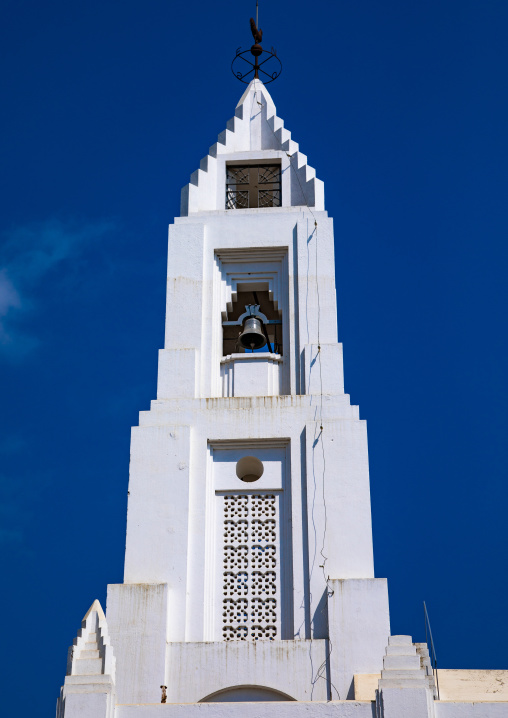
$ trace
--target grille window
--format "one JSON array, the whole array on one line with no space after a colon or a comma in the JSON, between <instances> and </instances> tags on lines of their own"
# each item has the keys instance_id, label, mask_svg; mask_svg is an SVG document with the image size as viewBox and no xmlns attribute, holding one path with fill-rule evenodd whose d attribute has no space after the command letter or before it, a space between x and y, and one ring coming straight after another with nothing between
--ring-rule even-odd
<instances>
[{"instance_id":1,"label":"grille window","mask_svg":"<svg viewBox=\"0 0 508 718\"><path fill-rule=\"evenodd\" d=\"M263 165L226 165L226 209L235 209L277 207L281 206L281 169L279 164Z\"/></svg>"}]
</instances>

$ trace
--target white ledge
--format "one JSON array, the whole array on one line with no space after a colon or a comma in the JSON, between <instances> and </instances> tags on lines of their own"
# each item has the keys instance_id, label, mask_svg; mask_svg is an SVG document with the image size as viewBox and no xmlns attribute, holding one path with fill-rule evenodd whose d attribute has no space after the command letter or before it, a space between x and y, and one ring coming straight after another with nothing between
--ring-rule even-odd
<instances>
[{"instance_id":1,"label":"white ledge","mask_svg":"<svg viewBox=\"0 0 508 718\"><path fill-rule=\"evenodd\" d=\"M273 362L283 363L283 355L266 352L253 352L247 353L237 353L225 356L221 360L221 364L225 364L234 361L244 361L248 360L263 361L269 360Z\"/></svg>"}]
</instances>

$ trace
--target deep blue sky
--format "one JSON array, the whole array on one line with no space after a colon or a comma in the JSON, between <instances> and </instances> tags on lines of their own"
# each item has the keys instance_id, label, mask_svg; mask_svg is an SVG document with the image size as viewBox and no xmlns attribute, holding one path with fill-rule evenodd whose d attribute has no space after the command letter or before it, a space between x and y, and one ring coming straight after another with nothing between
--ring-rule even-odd
<instances>
[{"instance_id":1,"label":"deep blue sky","mask_svg":"<svg viewBox=\"0 0 508 718\"><path fill-rule=\"evenodd\" d=\"M508 140L507 58L507 0L337 0L261 0L260 19L267 46L275 45L284 65L282 77L269 87L280 115L325 184L327 210L335 219L339 337L344 343L346 389L368 419L376 573L389 579L393 633L406 633L424 641L422 601L427 601L441 667L507 668L507 349L506 321ZM237 46L251 44L248 23L255 2L67 1L3 0L0 46L1 65L0 380L2 402L0 444L0 543L2 565L4 710L17 716L51 716L65 670L67 649L94 597L105 601L106 584L122 581L130 430L156 393L157 350L163 345L167 226L179 211L180 190L232 115L243 88L228 69Z\"/></svg>"}]
</instances>

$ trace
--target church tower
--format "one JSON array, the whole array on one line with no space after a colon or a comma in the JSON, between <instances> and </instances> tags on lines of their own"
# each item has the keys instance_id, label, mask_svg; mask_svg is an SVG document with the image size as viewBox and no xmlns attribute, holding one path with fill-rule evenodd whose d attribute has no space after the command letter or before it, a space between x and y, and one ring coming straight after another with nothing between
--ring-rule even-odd
<instances>
[{"instance_id":1,"label":"church tower","mask_svg":"<svg viewBox=\"0 0 508 718\"><path fill-rule=\"evenodd\" d=\"M375 672L381 663L389 632L387 588L384 579L374 579L366 427L343 389L341 345L337 341L333 227L324 207L324 188L277 114L272 100L261 80L251 81L225 130L182 192L181 216L170 226L165 347L159 354L158 395L149 412L143 412L132 436L124 585L109 586L107 610L109 630L117 659L116 689L121 703L148 703L160 699L161 685L167 685L168 703L196 702L227 690L238 696L258 690L298 700L346 699L356 672ZM141 622L145 631L134 651L131 625Z\"/></svg>"},{"instance_id":2,"label":"church tower","mask_svg":"<svg viewBox=\"0 0 508 718\"><path fill-rule=\"evenodd\" d=\"M344 390L341 344L337 335L333 221L326 213L324 187L280 118L264 83L255 77L247 87L229 122L182 192L181 213L169 228L165 346L159 353L157 398L132 431L124 583L108 586L106 616L98 602L93 603L70 650L66 680L58 704L58 718L152 718L171 710L179 716L212 715L260 715L255 702L264 701L263 716L309 709L327 717L331 700L336 715L432 716L435 688L426 648L405 636L390 636L387 581L374 575L366 424ZM377 704L359 699L355 676L376 674ZM402 710L410 696L411 713Z\"/></svg>"},{"instance_id":3,"label":"church tower","mask_svg":"<svg viewBox=\"0 0 508 718\"><path fill-rule=\"evenodd\" d=\"M124 584L108 586L107 625L116 660L116 700L120 703L160 703L163 684L170 703L195 703L225 691L239 700L258 693L282 700L319 701L349 697L354 673L378 671L389 635L387 581L374 578L366 426L343 390L342 346L338 343L334 267L333 223L325 209L323 185L280 118L265 86L257 78L249 84L227 126L182 191L181 214L169 228L165 346L159 353L158 396L132 433Z\"/></svg>"}]
</instances>

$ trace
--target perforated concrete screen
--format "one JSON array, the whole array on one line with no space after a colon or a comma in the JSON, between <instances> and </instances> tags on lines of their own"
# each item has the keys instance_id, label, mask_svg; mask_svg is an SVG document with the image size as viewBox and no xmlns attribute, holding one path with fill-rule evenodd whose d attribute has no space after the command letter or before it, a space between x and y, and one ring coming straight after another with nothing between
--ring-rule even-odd
<instances>
[{"instance_id":1,"label":"perforated concrete screen","mask_svg":"<svg viewBox=\"0 0 508 718\"><path fill-rule=\"evenodd\" d=\"M209 508L213 531L208 544L210 563L206 573L210 578L209 610L213 639L217 641L236 642L280 641L288 637L291 612L289 605L290 586L291 548L288 526L290 491L285 479L290 466L288 459L289 443L282 441L267 440L256 442L234 442L220 443L210 447L209 477L214 496Z\"/></svg>"},{"instance_id":2,"label":"perforated concrete screen","mask_svg":"<svg viewBox=\"0 0 508 718\"><path fill-rule=\"evenodd\" d=\"M273 640L280 634L278 614L279 572L278 515L278 496L272 493L253 494L227 494L223 496L223 552L224 560L222 615L222 635L225 640Z\"/></svg>"}]
</instances>

